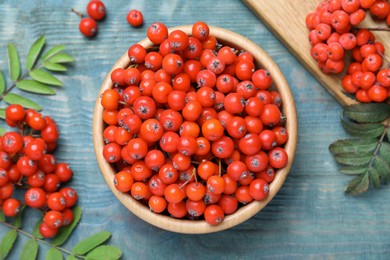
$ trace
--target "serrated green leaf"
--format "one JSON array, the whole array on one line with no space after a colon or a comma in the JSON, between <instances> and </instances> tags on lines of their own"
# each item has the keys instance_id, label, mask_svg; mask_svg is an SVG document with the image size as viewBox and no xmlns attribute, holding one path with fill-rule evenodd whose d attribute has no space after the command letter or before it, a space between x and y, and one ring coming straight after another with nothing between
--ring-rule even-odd
<instances>
[{"instance_id":1,"label":"serrated green leaf","mask_svg":"<svg viewBox=\"0 0 390 260\"><path fill-rule=\"evenodd\" d=\"M68 54L66 53L57 53L47 60L48 62L53 63L69 63L74 62L74 58Z\"/></svg>"},{"instance_id":2,"label":"serrated green leaf","mask_svg":"<svg viewBox=\"0 0 390 260\"><path fill-rule=\"evenodd\" d=\"M102 259L111 260L115 260L120 258L122 254L122 251L118 248L114 246L107 245L103 245L94 249L87 254L86 259L91 260L97 260Z\"/></svg>"},{"instance_id":3,"label":"serrated green leaf","mask_svg":"<svg viewBox=\"0 0 390 260\"><path fill-rule=\"evenodd\" d=\"M26 206L27 205L22 205L19 212L14 218L13 226L16 228L20 228L22 224L22 217L24 210Z\"/></svg>"},{"instance_id":4,"label":"serrated green leaf","mask_svg":"<svg viewBox=\"0 0 390 260\"><path fill-rule=\"evenodd\" d=\"M4 128L0 127L0 136L2 136L7 132Z\"/></svg>"},{"instance_id":5,"label":"serrated green leaf","mask_svg":"<svg viewBox=\"0 0 390 260\"><path fill-rule=\"evenodd\" d=\"M39 229L40 225L43 221L43 218L40 218L36 223L34 226L32 233L34 237L39 238L37 239L42 239L44 238L40 232Z\"/></svg>"},{"instance_id":6,"label":"serrated green leaf","mask_svg":"<svg viewBox=\"0 0 390 260\"><path fill-rule=\"evenodd\" d=\"M5 234L0 243L0 259L5 259L9 253L13 246L15 242L18 235L17 231L15 230L10 230Z\"/></svg>"},{"instance_id":7,"label":"serrated green leaf","mask_svg":"<svg viewBox=\"0 0 390 260\"><path fill-rule=\"evenodd\" d=\"M351 175L359 175L366 172L368 167L368 165L361 165L357 166L345 166L340 168L339 171L344 174Z\"/></svg>"},{"instance_id":8,"label":"serrated green leaf","mask_svg":"<svg viewBox=\"0 0 390 260\"><path fill-rule=\"evenodd\" d=\"M0 94L3 94L6 88L6 86L4 76L2 71L0 69Z\"/></svg>"},{"instance_id":9,"label":"serrated green leaf","mask_svg":"<svg viewBox=\"0 0 390 260\"><path fill-rule=\"evenodd\" d=\"M380 147L379 150L379 155L381 155L389 165L390 163L390 144L386 142L382 142Z\"/></svg>"},{"instance_id":10,"label":"serrated green leaf","mask_svg":"<svg viewBox=\"0 0 390 260\"><path fill-rule=\"evenodd\" d=\"M45 36L43 35L37 39L33 44L31 47L27 56L26 62L26 66L27 70L31 70L36 62L45 44Z\"/></svg>"},{"instance_id":11,"label":"serrated green leaf","mask_svg":"<svg viewBox=\"0 0 390 260\"><path fill-rule=\"evenodd\" d=\"M387 183L390 177L390 166L385 160L382 156L378 155L374 158L373 162L373 166L377 171L379 175L384 183Z\"/></svg>"},{"instance_id":12,"label":"serrated green leaf","mask_svg":"<svg viewBox=\"0 0 390 260\"><path fill-rule=\"evenodd\" d=\"M14 44L10 43L7 47L8 51L8 60L9 70L10 76L13 81L17 81L20 75L21 70L20 65L18 54L16 48Z\"/></svg>"},{"instance_id":13,"label":"serrated green leaf","mask_svg":"<svg viewBox=\"0 0 390 260\"><path fill-rule=\"evenodd\" d=\"M376 188L380 186L380 177L377 170L376 169L371 167L368 171L370 183L372 183L372 185Z\"/></svg>"},{"instance_id":14,"label":"serrated green leaf","mask_svg":"<svg viewBox=\"0 0 390 260\"><path fill-rule=\"evenodd\" d=\"M48 50L48 51L44 53L41 59L44 63L46 61L55 55L59 53L65 49L65 46L63 45L57 45L55 46L54 46Z\"/></svg>"},{"instance_id":15,"label":"serrated green leaf","mask_svg":"<svg viewBox=\"0 0 390 260\"><path fill-rule=\"evenodd\" d=\"M360 154L350 153L344 153L342 154L336 154L334 157L336 161L342 164L349 165L357 166L362 165L368 164L372 157L373 156L372 153L364 153Z\"/></svg>"},{"instance_id":16,"label":"serrated green leaf","mask_svg":"<svg viewBox=\"0 0 390 260\"><path fill-rule=\"evenodd\" d=\"M380 122L384 120L390 116L390 105L383 103L371 103L367 104L366 103L362 104L359 104L348 106L345 109L344 115L351 119L356 121L360 123L369 123Z\"/></svg>"},{"instance_id":17,"label":"serrated green leaf","mask_svg":"<svg viewBox=\"0 0 390 260\"><path fill-rule=\"evenodd\" d=\"M0 222L5 222L5 216L3 212L2 211L1 209L0 212Z\"/></svg>"},{"instance_id":18,"label":"serrated green leaf","mask_svg":"<svg viewBox=\"0 0 390 260\"><path fill-rule=\"evenodd\" d=\"M62 255L61 251L54 247L53 247L49 249L46 254L45 259L46 260L61 260L63 259L63 255Z\"/></svg>"},{"instance_id":19,"label":"serrated green leaf","mask_svg":"<svg viewBox=\"0 0 390 260\"><path fill-rule=\"evenodd\" d=\"M370 139L364 138L366 139L349 139L339 140L333 143L329 146L329 149L332 154L351 153L360 153L362 152L367 153L373 151L377 144L378 140L374 139Z\"/></svg>"},{"instance_id":20,"label":"serrated green leaf","mask_svg":"<svg viewBox=\"0 0 390 260\"><path fill-rule=\"evenodd\" d=\"M5 110L4 108L0 108L0 118L5 120L6 117Z\"/></svg>"},{"instance_id":21,"label":"serrated green leaf","mask_svg":"<svg viewBox=\"0 0 390 260\"><path fill-rule=\"evenodd\" d=\"M38 105L38 104L31 100L21 96L17 94L11 93L9 93L3 97L4 101L9 104L19 104L24 107L34 109L38 111L42 110L41 106Z\"/></svg>"},{"instance_id":22,"label":"serrated green leaf","mask_svg":"<svg viewBox=\"0 0 390 260\"><path fill-rule=\"evenodd\" d=\"M62 87L63 85L63 83L57 78L48 72L44 70L40 69L35 69L31 71L30 71L29 75L35 80L42 83L49 85L58 86Z\"/></svg>"},{"instance_id":23,"label":"serrated green leaf","mask_svg":"<svg viewBox=\"0 0 390 260\"><path fill-rule=\"evenodd\" d=\"M81 218L82 213L82 209L80 207L76 206L77 207L74 207L72 211L74 216L74 218L71 224L67 226L64 226L60 228L57 234L52 240L52 244L56 246L60 246L61 245L65 242L72 232L73 230L77 225Z\"/></svg>"},{"instance_id":24,"label":"serrated green leaf","mask_svg":"<svg viewBox=\"0 0 390 260\"><path fill-rule=\"evenodd\" d=\"M111 233L106 231L102 231L94 234L78 243L73 247L72 251L76 254L84 255L90 251L94 248L102 244L110 238L111 234Z\"/></svg>"},{"instance_id":25,"label":"serrated green leaf","mask_svg":"<svg viewBox=\"0 0 390 260\"><path fill-rule=\"evenodd\" d=\"M37 258L38 250L39 246L37 241L35 240L28 240L24 246L21 253L20 260L28 260L35 259Z\"/></svg>"},{"instance_id":26,"label":"serrated green leaf","mask_svg":"<svg viewBox=\"0 0 390 260\"><path fill-rule=\"evenodd\" d=\"M53 95L56 93L52 88L45 84L38 82L34 80L25 79L21 81L17 83L16 82L16 87L21 90L33 93L45 95Z\"/></svg>"},{"instance_id":27,"label":"serrated green leaf","mask_svg":"<svg viewBox=\"0 0 390 260\"><path fill-rule=\"evenodd\" d=\"M363 174L357 177L356 177L350 181L345 191L348 194L353 195L357 195L366 191L368 191L367 190L369 186L369 179L368 174Z\"/></svg>"},{"instance_id":28,"label":"serrated green leaf","mask_svg":"<svg viewBox=\"0 0 390 260\"><path fill-rule=\"evenodd\" d=\"M389 129L388 127L387 131L386 135L387 133L387 138L390 143L390 127Z\"/></svg>"},{"instance_id":29,"label":"serrated green leaf","mask_svg":"<svg viewBox=\"0 0 390 260\"><path fill-rule=\"evenodd\" d=\"M68 260L78 260L75 256L71 255L70 255L65 259Z\"/></svg>"},{"instance_id":30,"label":"serrated green leaf","mask_svg":"<svg viewBox=\"0 0 390 260\"><path fill-rule=\"evenodd\" d=\"M360 124L352 122L342 117L341 121L343 128L350 134L355 136L364 137L368 137L375 138L381 136L384 130L384 125L379 123L364 124Z\"/></svg>"},{"instance_id":31,"label":"serrated green leaf","mask_svg":"<svg viewBox=\"0 0 390 260\"><path fill-rule=\"evenodd\" d=\"M57 63L44 62L43 65L44 68L51 71L59 72L63 72L67 71L67 67L61 64Z\"/></svg>"}]
</instances>

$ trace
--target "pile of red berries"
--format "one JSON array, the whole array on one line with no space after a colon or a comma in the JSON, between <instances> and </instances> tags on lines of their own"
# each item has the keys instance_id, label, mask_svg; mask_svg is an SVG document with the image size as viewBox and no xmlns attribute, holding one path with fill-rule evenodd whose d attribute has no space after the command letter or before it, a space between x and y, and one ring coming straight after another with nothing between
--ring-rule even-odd
<instances>
[{"instance_id":1,"label":"pile of red berries","mask_svg":"<svg viewBox=\"0 0 390 260\"><path fill-rule=\"evenodd\" d=\"M5 111L7 124L12 127L17 127L19 131L11 131L4 134L0 139L0 203L1 209L5 216L12 217L16 216L20 210L21 205L24 204L29 207L40 209L44 215L43 221L40 227L40 233L45 237L53 237L61 226L70 224L73 220L73 214L70 208L76 203L78 197L76 192L73 188L67 187L61 187L61 184L70 180L72 176L72 171L66 162L58 163L54 155L49 153L56 148L59 135L58 129L54 120L48 116L44 116L40 113L34 110L29 109L25 110L22 106L15 104L7 107ZM24 196L24 202L21 202L14 193L15 187L25 191Z\"/></svg>"},{"instance_id":2,"label":"pile of red berries","mask_svg":"<svg viewBox=\"0 0 390 260\"><path fill-rule=\"evenodd\" d=\"M86 17L81 13L73 9L71 10L75 13L81 18L79 25L79 31L87 37L93 37L97 34L98 30L98 26L97 21L100 21L104 19L106 15L106 7L102 0L90 0L87 6L86 11L88 16ZM140 27L143 23L143 15L140 11L133 9L128 12L126 19L129 24L134 27Z\"/></svg>"},{"instance_id":3,"label":"pile of red berries","mask_svg":"<svg viewBox=\"0 0 390 260\"><path fill-rule=\"evenodd\" d=\"M105 145L103 151L104 158L115 167L117 172L113 181L117 189L148 205L153 212L166 214L176 218L205 219L209 224L214 225L221 223L225 215L234 213L239 207L253 201L266 199L269 193L269 183L273 181L276 170L282 168L287 164L288 156L283 147L289 136L283 124L285 120L280 109L282 102L280 94L272 89L272 76L264 69L256 69L252 54L244 50L237 50L229 46L222 46L210 32L210 27L205 23L200 21L193 24L191 37L181 30L169 31L163 23L155 22L147 30L147 37L155 46L147 50L141 44L135 44L129 47L128 54L131 64L128 68L116 68L110 74L113 87L102 92L103 120L106 124L103 134Z\"/></svg>"},{"instance_id":4,"label":"pile of red berries","mask_svg":"<svg viewBox=\"0 0 390 260\"><path fill-rule=\"evenodd\" d=\"M309 30L309 38L312 48L310 52L312 56L318 63L318 67L325 73L340 73L344 71L346 52L351 52L352 60L347 69L347 75L343 78L342 85L345 91L350 94L354 94L357 100L361 102L384 102L390 95L390 70L388 65L383 67L384 53L384 47L382 43L375 40L375 36L368 29L355 28L365 19L367 11L375 20L386 20L387 25L390 25L390 3L385 0L325 0L320 3L314 12L309 13L306 17L306 25Z\"/></svg>"}]
</instances>

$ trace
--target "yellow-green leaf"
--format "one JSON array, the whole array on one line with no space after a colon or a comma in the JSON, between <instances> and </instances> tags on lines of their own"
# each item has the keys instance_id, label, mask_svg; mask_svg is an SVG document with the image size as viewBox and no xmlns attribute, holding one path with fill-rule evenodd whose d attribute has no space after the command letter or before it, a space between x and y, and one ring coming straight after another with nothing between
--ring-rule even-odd
<instances>
[{"instance_id":1,"label":"yellow-green leaf","mask_svg":"<svg viewBox=\"0 0 390 260\"><path fill-rule=\"evenodd\" d=\"M39 246L37 241L35 240L28 240L24 246L21 253L20 260L30 260L35 259L37 258L38 250Z\"/></svg>"},{"instance_id":2,"label":"yellow-green leaf","mask_svg":"<svg viewBox=\"0 0 390 260\"><path fill-rule=\"evenodd\" d=\"M44 238L40 232L39 229L40 225L43 221L43 218L40 218L36 223L34 226L32 233L34 237L41 239L43 239Z\"/></svg>"},{"instance_id":3,"label":"yellow-green leaf","mask_svg":"<svg viewBox=\"0 0 390 260\"><path fill-rule=\"evenodd\" d=\"M59 72L63 72L67 71L67 67L61 64L57 63L44 62L43 65L44 68L51 71Z\"/></svg>"},{"instance_id":4,"label":"yellow-green leaf","mask_svg":"<svg viewBox=\"0 0 390 260\"><path fill-rule=\"evenodd\" d=\"M17 231L15 230L10 230L5 234L0 243L0 259L5 259L9 253L13 246L18 235Z\"/></svg>"},{"instance_id":5,"label":"yellow-green leaf","mask_svg":"<svg viewBox=\"0 0 390 260\"><path fill-rule=\"evenodd\" d=\"M5 108L0 108L0 118L5 120L6 116L5 112Z\"/></svg>"},{"instance_id":6,"label":"yellow-green leaf","mask_svg":"<svg viewBox=\"0 0 390 260\"><path fill-rule=\"evenodd\" d=\"M68 260L78 260L74 255L70 255L65 259Z\"/></svg>"},{"instance_id":7,"label":"yellow-green leaf","mask_svg":"<svg viewBox=\"0 0 390 260\"><path fill-rule=\"evenodd\" d=\"M103 245L94 249L87 254L86 259L89 260L98 260L102 259L109 260L115 260L120 258L122 254L121 250L118 248L114 246L107 245Z\"/></svg>"},{"instance_id":8,"label":"yellow-green leaf","mask_svg":"<svg viewBox=\"0 0 390 260\"><path fill-rule=\"evenodd\" d=\"M60 246L61 245L65 242L72 232L73 230L77 225L81 218L82 213L82 209L80 207L76 206L77 207L74 207L72 211L74 216L74 218L71 224L67 226L64 226L60 228L57 234L52 240L52 244L56 246Z\"/></svg>"},{"instance_id":9,"label":"yellow-green leaf","mask_svg":"<svg viewBox=\"0 0 390 260\"><path fill-rule=\"evenodd\" d=\"M3 97L4 101L9 104L19 104L24 107L34 109L38 111L42 110L41 106L34 102L29 99L28 99L17 94L11 93L9 93Z\"/></svg>"},{"instance_id":10,"label":"yellow-green leaf","mask_svg":"<svg viewBox=\"0 0 390 260\"><path fill-rule=\"evenodd\" d=\"M19 59L18 54L16 48L14 44L10 43L7 47L8 51L8 60L9 70L10 76L13 81L17 81L20 75L21 71Z\"/></svg>"},{"instance_id":11,"label":"yellow-green leaf","mask_svg":"<svg viewBox=\"0 0 390 260\"><path fill-rule=\"evenodd\" d=\"M0 136L2 136L7 132L4 128L0 127Z\"/></svg>"},{"instance_id":12,"label":"yellow-green leaf","mask_svg":"<svg viewBox=\"0 0 390 260\"><path fill-rule=\"evenodd\" d=\"M42 83L49 85L58 86L63 86L63 83L58 79L54 76L48 72L44 70L40 69L35 69L31 71L30 71L29 75L35 80Z\"/></svg>"},{"instance_id":13,"label":"yellow-green leaf","mask_svg":"<svg viewBox=\"0 0 390 260\"><path fill-rule=\"evenodd\" d=\"M58 53L64 50L65 48L65 46L63 45L57 45L55 46L54 46L48 50L48 51L44 53L41 59L44 63L46 61Z\"/></svg>"},{"instance_id":14,"label":"yellow-green leaf","mask_svg":"<svg viewBox=\"0 0 390 260\"><path fill-rule=\"evenodd\" d=\"M16 82L16 87L21 90L33 93L47 95L52 95L56 94L55 90L52 89L52 88L45 84L38 82L34 80L25 79L21 81L17 83Z\"/></svg>"},{"instance_id":15,"label":"yellow-green leaf","mask_svg":"<svg viewBox=\"0 0 390 260\"><path fill-rule=\"evenodd\" d=\"M26 66L27 70L31 70L35 64L45 44L45 36L43 35L37 39L33 44L31 47L27 56L26 62Z\"/></svg>"},{"instance_id":16,"label":"yellow-green leaf","mask_svg":"<svg viewBox=\"0 0 390 260\"><path fill-rule=\"evenodd\" d=\"M111 234L111 233L106 231L102 231L94 234L87 238L81 241L74 246L72 250L73 253L83 255L87 253L96 247L102 244L110 238Z\"/></svg>"},{"instance_id":17,"label":"yellow-green leaf","mask_svg":"<svg viewBox=\"0 0 390 260\"><path fill-rule=\"evenodd\" d=\"M0 222L5 222L5 217L4 213L0 210Z\"/></svg>"},{"instance_id":18,"label":"yellow-green leaf","mask_svg":"<svg viewBox=\"0 0 390 260\"><path fill-rule=\"evenodd\" d=\"M74 58L71 56L69 54L60 52L56 54L49 59L47 61L51 63L67 63L74 62Z\"/></svg>"},{"instance_id":19,"label":"yellow-green leaf","mask_svg":"<svg viewBox=\"0 0 390 260\"><path fill-rule=\"evenodd\" d=\"M22 223L22 218L23 212L26 206L27 205L22 205L20 208L20 210L16 216L15 215L13 224L15 228L20 228Z\"/></svg>"},{"instance_id":20,"label":"yellow-green leaf","mask_svg":"<svg viewBox=\"0 0 390 260\"><path fill-rule=\"evenodd\" d=\"M366 191L368 191L367 190L369 186L369 179L368 174L363 174L357 177L356 177L350 181L347 187L345 192L348 194L353 195L357 195Z\"/></svg>"},{"instance_id":21,"label":"yellow-green leaf","mask_svg":"<svg viewBox=\"0 0 390 260\"><path fill-rule=\"evenodd\" d=\"M46 254L45 259L46 260L61 260L63 259L63 255L62 255L61 251L54 247L53 247L49 249Z\"/></svg>"},{"instance_id":22,"label":"yellow-green leaf","mask_svg":"<svg viewBox=\"0 0 390 260\"><path fill-rule=\"evenodd\" d=\"M4 93L4 92L6 88L4 76L2 71L0 69L0 94Z\"/></svg>"}]
</instances>

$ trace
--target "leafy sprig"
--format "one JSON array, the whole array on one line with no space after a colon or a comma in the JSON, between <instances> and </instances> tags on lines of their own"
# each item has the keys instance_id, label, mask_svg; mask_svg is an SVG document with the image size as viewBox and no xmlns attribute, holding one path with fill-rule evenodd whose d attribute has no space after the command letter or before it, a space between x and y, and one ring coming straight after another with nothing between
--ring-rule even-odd
<instances>
[{"instance_id":1,"label":"leafy sprig","mask_svg":"<svg viewBox=\"0 0 390 260\"><path fill-rule=\"evenodd\" d=\"M341 173L355 176L349 183L345 191L347 194L354 195L360 194L368 190L370 186L377 188L389 181L390 177L390 105L385 103L372 103L370 104L359 104L345 107L341 119L342 126L353 138L343 140L339 140L331 144L329 148L335 159L341 166L339 170Z\"/></svg>"},{"instance_id":2,"label":"leafy sprig","mask_svg":"<svg viewBox=\"0 0 390 260\"><path fill-rule=\"evenodd\" d=\"M40 105L35 102L20 95L11 92L15 87L23 91L43 95L53 95L57 93L53 87L63 87L63 83L57 77L53 75L53 72L63 72L67 71L67 65L73 62L74 58L64 51L66 46L62 45L57 45L52 47L43 54L46 42L45 36L43 35L34 42L30 48L26 58L25 65L26 71L22 74L22 68L17 50L13 43L7 44L8 66L9 76L12 82L12 83L8 88L6 84L7 82L4 77L4 73L0 70L0 101L4 100L7 104L19 104L27 108L31 108L39 111L42 109Z\"/></svg>"},{"instance_id":3,"label":"leafy sprig","mask_svg":"<svg viewBox=\"0 0 390 260\"><path fill-rule=\"evenodd\" d=\"M76 207L73 209L74 219L71 225L61 227L56 236L49 240L43 238L39 231L39 226L42 221L42 217L38 220L31 234L21 229L21 218L24 211L22 209L20 212L14 219L13 224L7 223L3 213L0 210L0 223L11 229L0 239L0 259L5 259L11 251L16 241L19 234L23 235L29 238L20 253L20 259L37 259L40 244L43 244L51 248L46 252L45 259L63 259L64 255L67 255L67 259L85 259L89 260L96 259L108 259L113 260L121 258L122 254L121 250L117 247L105 244L111 236L111 232L103 231L94 234L77 243L70 251L60 246L66 242L81 219L82 211L80 207Z\"/></svg>"}]
</instances>

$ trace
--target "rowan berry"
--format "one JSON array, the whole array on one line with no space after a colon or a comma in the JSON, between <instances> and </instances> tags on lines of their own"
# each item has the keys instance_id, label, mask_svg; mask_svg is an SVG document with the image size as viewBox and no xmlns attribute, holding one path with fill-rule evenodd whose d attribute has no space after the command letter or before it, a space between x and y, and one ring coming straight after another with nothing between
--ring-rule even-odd
<instances>
[{"instance_id":1,"label":"rowan berry","mask_svg":"<svg viewBox=\"0 0 390 260\"><path fill-rule=\"evenodd\" d=\"M50 210L44 215L43 222L48 226L51 228L57 229L63 225L63 214L59 211L54 210Z\"/></svg>"},{"instance_id":2,"label":"rowan berry","mask_svg":"<svg viewBox=\"0 0 390 260\"><path fill-rule=\"evenodd\" d=\"M128 23L132 26L134 27L138 27L142 26L143 22L143 13L138 10L137 10L134 9L129 11L126 18Z\"/></svg>"},{"instance_id":3,"label":"rowan berry","mask_svg":"<svg viewBox=\"0 0 390 260\"><path fill-rule=\"evenodd\" d=\"M196 21L192 26L192 36L200 40L201 41L205 41L209 35L209 27L206 22L200 21Z\"/></svg>"},{"instance_id":4,"label":"rowan berry","mask_svg":"<svg viewBox=\"0 0 390 260\"><path fill-rule=\"evenodd\" d=\"M11 104L5 109L5 113L6 119L16 122L19 122L24 120L26 113L24 109L21 105L17 104Z\"/></svg>"},{"instance_id":5,"label":"rowan berry","mask_svg":"<svg viewBox=\"0 0 390 260\"><path fill-rule=\"evenodd\" d=\"M168 38L168 30L166 26L162 23L161 22L157 22L150 25L147 30L147 36L152 43L158 44L162 43L164 40Z\"/></svg>"},{"instance_id":6,"label":"rowan berry","mask_svg":"<svg viewBox=\"0 0 390 260\"><path fill-rule=\"evenodd\" d=\"M256 179L251 182L249 186L249 192L252 197L256 200L264 200L268 196L270 189L267 181L266 181L262 179Z\"/></svg>"},{"instance_id":7,"label":"rowan berry","mask_svg":"<svg viewBox=\"0 0 390 260\"><path fill-rule=\"evenodd\" d=\"M225 215L223 209L218 205L211 205L207 206L204 212L205 221L211 225L217 225L223 222Z\"/></svg>"},{"instance_id":8,"label":"rowan berry","mask_svg":"<svg viewBox=\"0 0 390 260\"><path fill-rule=\"evenodd\" d=\"M45 222L42 222L39 227L40 234L44 237L47 238L51 238L55 236L58 232L58 229L56 228L52 228L48 226Z\"/></svg>"},{"instance_id":9,"label":"rowan berry","mask_svg":"<svg viewBox=\"0 0 390 260\"><path fill-rule=\"evenodd\" d=\"M44 206L45 204L46 206L46 192L41 188L29 188L25 193L24 197L26 205L33 208L39 208Z\"/></svg>"},{"instance_id":10,"label":"rowan berry","mask_svg":"<svg viewBox=\"0 0 390 260\"><path fill-rule=\"evenodd\" d=\"M85 17L80 20L79 27L80 32L87 37L93 37L97 34L98 30L98 26L95 20L89 17Z\"/></svg>"},{"instance_id":11,"label":"rowan berry","mask_svg":"<svg viewBox=\"0 0 390 260\"><path fill-rule=\"evenodd\" d=\"M17 215L19 213L20 209L20 202L16 199L12 198L8 198L4 200L2 204L2 211L6 217L13 217Z\"/></svg>"}]
</instances>

